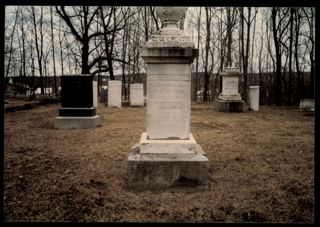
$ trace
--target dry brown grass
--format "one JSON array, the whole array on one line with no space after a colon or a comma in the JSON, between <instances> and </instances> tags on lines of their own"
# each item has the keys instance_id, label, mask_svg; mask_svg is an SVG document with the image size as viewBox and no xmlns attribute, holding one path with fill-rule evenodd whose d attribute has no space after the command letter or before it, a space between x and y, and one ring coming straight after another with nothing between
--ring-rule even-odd
<instances>
[{"instance_id":1,"label":"dry brown grass","mask_svg":"<svg viewBox=\"0 0 320 227\"><path fill-rule=\"evenodd\" d=\"M71 130L53 130L53 120L58 112L59 104L37 107L31 110L5 114L4 123L4 140L5 146L4 161L4 214L7 221L73 221L186 222L313 222L314 188L314 117L305 115L294 108L261 107L259 112L233 113L224 113L216 112L211 104L192 104L191 131L207 155L210 163L208 190L199 192L159 191L134 192L126 190L126 170L127 158L131 147L140 140L141 133L145 131L145 108L134 108L126 107L121 109L98 107L97 112L103 119L103 125L95 129Z\"/></svg>"}]
</instances>

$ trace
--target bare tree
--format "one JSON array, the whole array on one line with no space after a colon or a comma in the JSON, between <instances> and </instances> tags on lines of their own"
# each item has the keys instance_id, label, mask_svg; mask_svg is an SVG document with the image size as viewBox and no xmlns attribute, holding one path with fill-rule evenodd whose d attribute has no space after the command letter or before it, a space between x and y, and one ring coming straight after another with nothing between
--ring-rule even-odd
<instances>
[{"instance_id":1,"label":"bare tree","mask_svg":"<svg viewBox=\"0 0 320 227\"><path fill-rule=\"evenodd\" d=\"M232 53L232 49L233 35L232 37L233 30L237 22L237 13L238 11L236 7L226 7L226 15L227 13L226 22L227 20L226 25L227 43L226 59L225 66L230 66L231 68L232 64L232 59L231 55Z\"/></svg>"},{"instance_id":2,"label":"bare tree","mask_svg":"<svg viewBox=\"0 0 320 227\"><path fill-rule=\"evenodd\" d=\"M210 30L211 24L211 12L210 7L205 7L206 17L206 39L205 54L204 71L204 75L205 77L204 86L203 101L208 101L208 95L209 81L210 75L208 71L208 63L210 47L210 42L211 28Z\"/></svg>"},{"instance_id":3,"label":"bare tree","mask_svg":"<svg viewBox=\"0 0 320 227\"><path fill-rule=\"evenodd\" d=\"M290 25L289 42L289 69L288 88L287 99L287 103L290 107L292 104L292 92L293 86L292 79L293 81L292 70L292 56L293 38L294 38L293 34L294 16L294 8L290 8Z\"/></svg>"},{"instance_id":4,"label":"bare tree","mask_svg":"<svg viewBox=\"0 0 320 227\"><path fill-rule=\"evenodd\" d=\"M314 98L314 90L315 62L315 41L314 36L315 20L315 9L313 8L303 8L302 10L307 20L307 21L309 28L309 32L308 37L310 44L311 47L309 49L310 69L310 74L309 93L310 93L309 96L310 98Z\"/></svg>"},{"instance_id":5,"label":"bare tree","mask_svg":"<svg viewBox=\"0 0 320 227\"><path fill-rule=\"evenodd\" d=\"M35 7L33 6L31 6L31 10L32 14L34 29L35 40L37 55L38 65L39 69L40 81L41 94L44 94L43 79L43 67L42 63L43 59L43 32L42 28L43 24L43 6L40 7L39 29L40 34L39 35L38 32L38 28L37 24L38 24L36 17L35 11ZM38 37L40 35L40 44L38 38Z\"/></svg>"},{"instance_id":6,"label":"bare tree","mask_svg":"<svg viewBox=\"0 0 320 227\"><path fill-rule=\"evenodd\" d=\"M11 65L12 58L13 52L13 43L15 30L18 19L18 15L19 13L18 9L16 9L14 22L12 30L10 37L10 47L8 49L9 56L8 58L6 71L5 78L7 78L9 74L9 72ZM5 90L6 92L7 81L5 84Z\"/></svg>"},{"instance_id":7,"label":"bare tree","mask_svg":"<svg viewBox=\"0 0 320 227\"><path fill-rule=\"evenodd\" d=\"M283 21L287 18L286 17L289 12L289 8L283 10L283 9L277 7L273 7L272 10L271 14L272 24L273 37L275 49L276 72L275 87L275 103L277 106L282 105L282 75L281 71L282 67L282 59L281 48L283 35L290 23ZM283 23L285 22L285 26Z\"/></svg>"},{"instance_id":8,"label":"bare tree","mask_svg":"<svg viewBox=\"0 0 320 227\"><path fill-rule=\"evenodd\" d=\"M252 18L251 12L252 8L251 7L247 7L247 18L244 14L244 8L240 8L241 31L241 55L242 59L243 79L243 98L246 102L247 100L247 95L248 75L249 56L250 46L250 33L251 25L255 18L257 13L257 9L254 14ZM246 40L244 37L245 32L244 28L244 24L246 24Z\"/></svg>"},{"instance_id":9,"label":"bare tree","mask_svg":"<svg viewBox=\"0 0 320 227\"><path fill-rule=\"evenodd\" d=\"M50 19L51 24L50 22L51 28L51 40L52 54L53 66L54 82L54 93L56 97L57 95L57 87L56 70L55 53L55 47L54 49L55 44L54 40L53 23L53 8L54 7L50 6L50 17L51 21Z\"/></svg>"},{"instance_id":10,"label":"bare tree","mask_svg":"<svg viewBox=\"0 0 320 227\"><path fill-rule=\"evenodd\" d=\"M197 100L197 94L199 87L199 55L197 55L196 60L196 68L195 81L195 85L194 100ZM198 33L197 40L197 48L199 51L200 43L200 27L201 23L200 25L201 19L201 7L199 7L199 13L197 23L197 35Z\"/></svg>"}]
</instances>

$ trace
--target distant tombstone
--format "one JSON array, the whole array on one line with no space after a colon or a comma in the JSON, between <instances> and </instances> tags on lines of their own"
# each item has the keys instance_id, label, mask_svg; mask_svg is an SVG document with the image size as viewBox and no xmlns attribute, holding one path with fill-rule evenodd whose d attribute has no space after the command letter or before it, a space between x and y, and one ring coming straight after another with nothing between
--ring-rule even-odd
<instances>
[{"instance_id":1,"label":"distant tombstone","mask_svg":"<svg viewBox=\"0 0 320 227\"><path fill-rule=\"evenodd\" d=\"M315 111L315 104L314 99L302 99L301 98L299 107L300 111Z\"/></svg>"},{"instance_id":2,"label":"distant tombstone","mask_svg":"<svg viewBox=\"0 0 320 227\"><path fill-rule=\"evenodd\" d=\"M259 86L249 86L249 95L248 93L249 99L249 108L254 111L258 111L259 109Z\"/></svg>"},{"instance_id":3,"label":"distant tombstone","mask_svg":"<svg viewBox=\"0 0 320 227\"><path fill-rule=\"evenodd\" d=\"M61 77L61 107L59 110L59 116L55 118L54 127L60 129L73 129L90 128L94 128L101 124L101 117L96 114L96 109L93 105L93 90L92 79L91 75L80 75L76 76L65 76Z\"/></svg>"},{"instance_id":4,"label":"distant tombstone","mask_svg":"<svg viewBox=\"0 0 320 227\"><path fill-rule=\"evenodd\" d=\"M61 97L61 86L59 86L57 92L57 96L60 97Z\"/></svg>"},{"instance_id":5,"label":"distant tombstone","mask_svg":"<svg viewBox=\"0 0 320 227\"><path fill-rule=\"evenodd\" d=\"M103 103L107 105L108 101L108 92L107 88L102 87L101 89L100 96L100 103Z\"/></svg>"},{"instance_id":6,"label":"distant tombstone","mask_svg":"<svg viewBox=\"0 0 320 227\"><path fill-rule=\"evenodd\" d=\"M238 90L239 88L239 79L241 75L240 70L239 68L231 67L227 67L226 66L225 71L222 75L222 91L219 95L218 99L216 102L216 107L218 111L227 112L243 112L245 104L243 100L242 100Z\"/></svg>"},{"instance_id":7,"label":"distant tombstone","mask_svg":"<svg viewBox=\"0 0 320 227\"><path fill-rule=\"evenodd\" d=\"M237 100L241 100L241 96L238 91L239 83L239 78L241 75L239 69L240 68L236 68L229 67L225 68L225 73L222 74L222 92L219 96L219 99L224 100L230 100L234 101Z\"/></svg>"},{"instance_id":8,"label":"distant tombstone","mask_svg":"<svg viewBox=\"0 0 320 227\"><path fill-rule=\"evenodd\" d=\"M134 84L130 84L130 105L133 106L144 106L144 101L143 84L141 83L132 83Z\"/></svg>"},{"instance_id":9,"label":"distant tombstone","mask_svg":"<svg viewBox=\"0 0 320 227\"><path fill-rule=\"evenodd\" d=\"M117 80L109 80L108 85L108 107L114 107L121 108L121 100L122 82Z\"/></svg>"},{"instance_id":10,"label":"distant tombstone","mask_svg":"<svg viewBox=\"0 0 320 227\"><path fill-rule=\"evenodd\" d=\"M97 81L93 81L93 105L96 109L98 106L98 90Z\"/></svg>"}]
</instances>

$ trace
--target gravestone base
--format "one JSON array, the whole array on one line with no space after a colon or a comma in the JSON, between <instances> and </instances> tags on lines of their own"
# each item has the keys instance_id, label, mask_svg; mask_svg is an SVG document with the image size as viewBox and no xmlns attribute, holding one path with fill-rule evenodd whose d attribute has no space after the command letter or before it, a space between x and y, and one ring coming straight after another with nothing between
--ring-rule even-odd
<instances>
[{"instance_id":1,"label":"gravestone base","mask_svg":"<svg viewBox=\"0 0 320 227\"><path fill-rule=\"evenodd\" d=\"M59 116L64 117L91 117L96 115L96 109L95 107L87 108L83 108L67 107L69 108L64 107L63 109L63 107L59 109Z\"/></svg>"},{"instance_id":2,"label":"gravestone base","mask_svg":"<svg viewBox=\"0 0 320 227\"><path fill-rule=\"evenodd\" d=\"M229 101L223 100L219 100L219 98L216 102L216 107L217 111L222 112L245 112L246 110L246 103L242 100L227 100Z\"/></svg>"},{"instance_id":3,"label":"gravestone base","mask_svg":"<svg viewBox=\"0 0 320 227\"><path fill-rule=\"evenodd\" d=\"M54 128L61 129L80 129L95 128L100 125L102 121L100 116L98 115L94 115L96 116L92 116L86 117L88 116L83 117L65 116L59 116L54 119Z\"/></svg>"},{"instance_id":4,"label":"gravestone base","mask_svg":"<svg viewBox=\"0 0 320 227\"><path fill-rule=\"evenodd\" d=\"M209 163L207 158L200 145L196 143L191 133L189 140L146 140L146 133L143 133L139 144L135 144L132 148L127 160L128 180L128 188L132 190L159 190L171 188L184 188L205 189L207 186L207 182Z\"/></svg>"}]
</instances>

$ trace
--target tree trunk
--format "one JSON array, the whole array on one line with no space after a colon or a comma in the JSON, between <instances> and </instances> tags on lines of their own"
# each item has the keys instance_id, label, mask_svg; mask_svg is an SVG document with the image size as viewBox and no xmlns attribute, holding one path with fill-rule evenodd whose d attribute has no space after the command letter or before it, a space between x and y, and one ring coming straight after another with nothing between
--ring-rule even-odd
<instances>
[{"instance_id":1,"label":"tree trunk","mask_svg":"<svg viewBox=\"0 0 320 227\"><path fill-rule=\"evenodd\" d=\"M12 56L13 48L13 41L14 37L15 29L17 23L18 15L18 9L16 12L15 19L12 32L11 36L9 53L9 57L8 61L7 66L5 77L5 84L4 91L6 91L7 82L6 78L8 77L10 69Z\"/></svg>"},{"instance_id":2,"label":"tree trunk","mask_svg":"<svg viewBox=\"0 0 320 227\"><path fill-rule=\"evenodd\" d=\"M196 67L195 82L194 91L195 89L194 96L194 100L197 101L197 94L199 87L199 54L196 58ZM200 30L201 14L201 6L199 9L199 14L197 26L197 34L198 32L197 41L197 48L199 51L200 41Z\"/></svg>"},{"instance_id":3,"label":"tree trunk","mask_svg":"<svg viewBox=\"0 0 320 227\"><path fill-rule=\"evenodd\" d=\"M277 31L277 25L278 25L276 20L277 16L277 11L275 7L273 7L272 10L272 24L273 36L275 48L276 60L275 58L276 64L275 83L275 104L278 106L282 105L282 96L281 98L282 92L282 83L281 76L282 78L281 71L281 65L282 67L281 61L280 44Z\"/></svg>"},{"instance_id":4,"label":"tree trunk","mask_svg":"<svg viewBox=\"0 0 320 227\"><path fill-rule=\"evenodd\" d=\"M205 77L204 86L203 101L208 101L208 96L207 98L208 93L209 83L209 79L210 75L208 73L208 61L210 45L210 36L211 32L210 30L211 18L209 14L209 8L207 7L205 7L206 13L206 29L207 27L206 34L206 39L205 56L205 61L204 65L205 69Z\"/></svg>"},{"instance_id":5,"label":"tree trunk","mask_svg":"<svg viewBox=\"0 0 320 227\"><path fill-rule=\"evenodd\" d=\"M33 21L34 25L35 36L35 40L37 55L39 70L40 78L40 82L41 94L44 94L43 81L42 61L42 54L41 52L42 50L40 45L39 47L38 38L37 26L35 12L34 6L31 6L32 12ZM42 15L41 16L40 21L40 31L42 28ZM41 14L43 12L41 9Z\"/></svg>"},{"instance_id":6,"label":"tree trunk","mask_svg":"<svg viewBox=\"0 0 320 227\"><path fill-rule=\"evenodd\" d=\"M287 101L288 99L287 105L291 106L292 104L292 88L293 90L292 83L293 85L292 79L293 81L292 72L292 55L293 37L293 27L294 19L293 21L294 12L294 8L291 8L290 11L290 27L289 44L289 64L288 87L288 92Z\"/></svg>"},{"instance_id":7,"label":"tree trunk","mask_svg":"<svg viewBox=\"0 0 320 227\"><path fill-rule=\"evenodd\" d=\"M300 24L300 16L298 11L295 11L295 42L294 47L295 45L295 50L294 54L296 67L297 81L297 90L296 103L299 103L301 96L302 89L301 88L301 73L299 65L299 48L298 50L299 42Z\"/></svg>"},{"instance_id":8,"label":"tree trunk","mask_svg":"<svg viewBox=\"0 0 320 227\"><path fill-rule=\"evenodd\" d=\"M55 45L54 40L53 23L53 13L52 6L50 6L51 25L51 36L52 52L53 64L54 80L54 96L57 97L57 87L56 72L55 55L55 51L54 47Z\"/></svg>"}]
</instances>

